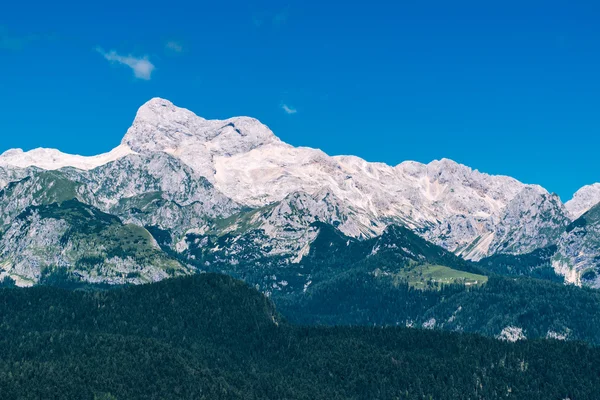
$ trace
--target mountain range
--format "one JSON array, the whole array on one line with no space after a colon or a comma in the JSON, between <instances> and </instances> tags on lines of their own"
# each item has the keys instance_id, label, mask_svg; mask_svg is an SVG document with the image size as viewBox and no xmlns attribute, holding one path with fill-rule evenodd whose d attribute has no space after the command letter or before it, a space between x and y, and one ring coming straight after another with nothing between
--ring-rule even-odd
<instances>
[{"instance_id":1,"label":"mountain range","mask_svg":"<svg viewBox=\"0 0 600 400\"><path fill-rule=\"evenodd\" d=\"M348 237L362 241L382 235L388 225L404 226L427 240L467 260L477 261L498 254L522 255L553 245L557 246L551 262L555 271L571 284L600 286L597 274L600 251L597 205L600 201L600 183L580 189L571 200L563 204L558 196L537 185L527 185L511 177L489 175L447 159L424 164L408 161L395 166L368 162L355 156L330 156L317 149L294 147L281 141L269 128L254 118L240 117L223 120L206 120L161 98L154 98L141 107L119 146L108 153L90 157L70 155L53 149L9 150L0 156L0 266L3 276L10 276L22 285L36 284L47 271L66 267L88 282L139 283L190 272L190 266L178 256L200 246L210 238L220 238L222 242L209 250L235 262L244 257L272 258L288 264L299 263L319 234L314 222L329 224ZM89 243L103 243L106 235L114 237L113 229L127 244L102 245L90 252Z\"/></svg>"}]
</instances>

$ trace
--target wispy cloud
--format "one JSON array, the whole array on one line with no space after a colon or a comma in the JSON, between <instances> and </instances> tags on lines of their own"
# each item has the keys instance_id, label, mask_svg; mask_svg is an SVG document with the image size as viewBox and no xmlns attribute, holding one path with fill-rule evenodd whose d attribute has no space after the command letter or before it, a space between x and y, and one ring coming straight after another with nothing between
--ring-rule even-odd
<instances>
[{"instance_id":1,"label":"wispy cloud","mask_svg":"<svg viewBox=\"0 0 600 400\"><path fill-rule=\"evenodd\" d=\"M7 28L1 25L0 26L0 49L9 50L20 50L32 42L40 39L40 35L32 34L20 35L9 32Z\"/></svg>"},{"instance_id":2,"label":"wispy cloud","mask_svg":"<svg viewBox=\"0 0 600 400\"><path fill-rule=\"evenodd\" d=\"M286 104L282 104L281 107L284 111L286 113L289 115L295 114L297 113L297 109L293 108L294 107L289 106Z\"/></svg>"},{"instance_id":3,"label":"wispy cloud","mask_svg":"<svg viewBox=\"0 0 600 400\"><path fill-rule=\"evenodd\" d=\"M274 15L272 21L274 26L280 26L284 24L288 20L289 14L288 10L284 10Z\"/></svg>"},{"instance_id":4,"label":"wispy cloud","mask_svg":"<svg viewBox=\"0 0 600 400\"><path fill-rule=\"evenodd\" d=\"M290 15L289 11L290 10L286 9L276 13L255 13L252 17L252 21L255 27L259 28L265 25L271 25L275 27L279 27L283 25L287 22Z\"/></svg>"},{"instance_id":5,"label":"wispy cloud","mask_svg":"<svg viewBox=\"0 0 600 400\"><path fill-rule=\"evenodd\" d=\"M107 60L111 62L121 64L129 67L133 70L135 78L146 80L150 80L155 67L149 60L147 56L139 58L131 55L124 56L119 54L115 51L106 52L100 48L95 49Z\"/></svg>"},{"instance_id":6,"label":"wispy cloud","mask_svg":"<svg viewBox=\"0 0 600 400\"><path fill-rule=\"evenodd\" d=\"M171 51L175 52L180 53L183 51L183 47L182 44L176 41L170 41L165 44L165 48Z\"/></svg>"}]
</instances>

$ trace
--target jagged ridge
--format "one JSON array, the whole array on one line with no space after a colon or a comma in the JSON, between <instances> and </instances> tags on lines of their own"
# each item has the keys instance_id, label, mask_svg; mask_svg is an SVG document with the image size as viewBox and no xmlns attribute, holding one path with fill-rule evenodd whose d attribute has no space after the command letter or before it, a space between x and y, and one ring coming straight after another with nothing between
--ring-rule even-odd
<instances>
[{"instance_id":1,"label":"jagged ridge","mask_svg":"<svg viewBox=\"0 0 600 400\"><path fill-rule=\"evenodd\" d=\"M52 170L68 167L63 173L77 185L76 197L137 224L150 225L171 231L174 243L179 243L187 232L203 233L212 229L211 221L228 218L245 207L256 209L272 207L268 217L258 213L253 223L261 226L274 247L286 248L300 256L312 238L307 226L316 221L334 223L347 235L358 238L379 236L388 224L401 224L414 230L427 239L466 258L475 260L500 252L519 254L552 244L557 240L570 220L567 214L574 215L593 205L594 191L586 190L565 207L556 196L537 186L524 184L510 177L488 175L446 159L425 164L407 161L394 167L379 163L370 163L353 156L329 156L319 150L293 147L279 140L267 126L252 118L241 117L224 120L206 120L163 99L155 98L142 106L120 145L110 153L94 157L70 156L54 150L40 149L25 153L19 150L9 151L0 156L0 185L34 175L37 168ZM5 225L19 208L14 206L2 215ZM19 204L40 202L30 193L31 199L21 199ZM290 250L288 245L293 242L296 248ZM291 221L290 212L298 214Z\"/></svg>"}]
</instances>

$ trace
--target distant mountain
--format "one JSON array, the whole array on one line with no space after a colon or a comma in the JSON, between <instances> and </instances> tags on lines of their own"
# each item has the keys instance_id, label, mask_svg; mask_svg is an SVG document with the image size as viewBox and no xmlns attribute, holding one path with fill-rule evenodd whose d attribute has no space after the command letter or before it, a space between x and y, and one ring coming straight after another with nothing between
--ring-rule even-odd
<instances>
[{"instance_id":1,"label":"distant mountain","mask_svg":"<svg viewBox=\"0 0 600 400\"><path fill-rule=\"evenodd\" d=\"M297 265L308 252L317 235L313 223L331 224L350 238L364 240L381 236L389 225L404 226L429 241L468 260L478 260L496 254L526 254L564 241L567 227L575 217L591 208L600 197L595 185L584 189L564 206L557 196L536 185L527 185L509 177L488 175L446 159L425 164L408 161L395 166L368 162L353 156L329 156L319 150L288 145L275 136L267 126L252 118L241 117L224 120L206 120L163 99L154 98L142 106L119 146L109 153L93 157L72 156L53 149L9 150L0 156L0 234L4 235L16 222L15 218L28 208L59 203L74 199L120 219L124 223L146 228L160 237L161 250L173 258L190 257L200 251L209 264L211 250L216 259L237 262L240 254L248 259L278 265L283 261ZM581 273L574 252L561 252L568 261L552 264L570 282L588 282L578 278ZM14 267L11 243L0 244L0 262L5 275L11 275ZM19 265L37 266L37 261L23 257ZM204 244L204 240L217 242L218 250Z\"/></svg>"}]
</instances>

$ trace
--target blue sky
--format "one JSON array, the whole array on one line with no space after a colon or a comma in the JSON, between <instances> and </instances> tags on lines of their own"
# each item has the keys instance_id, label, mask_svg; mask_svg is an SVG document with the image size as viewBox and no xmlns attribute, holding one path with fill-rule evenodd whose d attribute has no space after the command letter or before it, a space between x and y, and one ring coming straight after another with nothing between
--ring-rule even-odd
<instances>
[{"instance_id":1,"label":"blue sky","mask_svg":"<svg viewBox=\"0 0 600 400\"><path fill-rule=\"evenodd\" d=\"M0 152L10 148L55 147L67 152L89 155L109 150L120 142L138 107L153 96L164 97L209 119L243 115L256 117L271 127L278 136L289 143L320 148L330 154L356 154L370 161L380 161L394 165L407 159L425 162L446 157L489 173L510 175L528 183L538 183L568 199L578 187L600 180L600 6L593 1L372 1L366 2L303 1L139 2L110 0L92 5L85 2L4 2L0 14Z\"/></svg>"}]
</instances>

